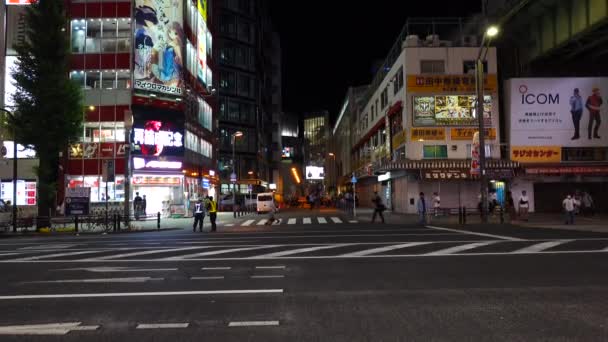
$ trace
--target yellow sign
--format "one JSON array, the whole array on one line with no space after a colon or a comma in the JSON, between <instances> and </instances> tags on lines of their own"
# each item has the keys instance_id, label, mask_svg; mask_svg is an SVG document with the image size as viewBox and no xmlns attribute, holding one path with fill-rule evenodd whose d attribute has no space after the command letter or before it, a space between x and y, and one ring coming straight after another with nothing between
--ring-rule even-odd
<instances>
[{"instance_id":1,"label":"yellow sign","mask_svg":"<svg viewBox=\"0 0 608 342\"><path fill-rule=\"evenodd\" d=\"M205 22L206 24L207 22L207 0L198 0L197 3L197 7L200 14Z\"/></svg>"},{"instance_id":2,"label":"yellow sign","mask_svg":"<svg viewBox=\"0 0 608 342\"><path fill-rule=\"evenodd\" d=\"M523 163L552 163L561 162L562 156L561 152L561 147L557 146L511 146L511 160L516 161Z\"/></svg>"},{"instance_id":3,"label":"yellow sign","mask_svg":"<svg viewBox=\"0 0 608 342\"><path fill-rule=\"evenodd\" d=\"M407 78L407 92L414 92L443 93L447 92L472 93L476 92L475 85L475 79L474 75L409 75ZM484 76L484 92L489 93L494 93L498 91L497 80L497 76L494 74Z\"/></svg>"},{"instance_id":4,"label":"yellow sign","mask_svg":"<svg viewBox=\"0 0 608 342\"><path fill-rule=\"evenodd\" d=\"M395 149L399 148L401 145L405 144L407 135L406 130L403 130L399 132L394 134L392 138L392 148Z\"/></svg>"},{"instance_id":5,"label":"yellow sign","mask_svg":"<svg viewBox=\"0 0 608 342\"><path fill-rule=\"evenodd\" d=\"M480 130L473 128L451 128L450 137L451 135L451 140L473 140L473 136L475 132ZM485 128L485 138L491 140L496 140L497 132L495 128Z\"/></svg>"},{"instance_id":6,"label":"yellow sign","mask_svg":"<svg viewBox=\"0 0 608 342\"><path fill-rule=\"evenodd\" d=\"M437 140L446 140L445 128L411 128L411 141Z\"/></svg>"}]
</instances>

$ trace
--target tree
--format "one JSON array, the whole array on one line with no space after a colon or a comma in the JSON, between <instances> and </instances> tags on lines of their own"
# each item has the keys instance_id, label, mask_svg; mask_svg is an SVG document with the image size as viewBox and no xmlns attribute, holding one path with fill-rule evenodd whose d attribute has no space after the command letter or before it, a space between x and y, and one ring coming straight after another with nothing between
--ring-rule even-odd
<instances>
[{"instance_id":1,"label":"tree","mask_svg":"<svg viewBox=\"0 0 608 342\"><path fill-rule=\"evenodd\" d=\"M17 47L18 59L16 67L12 72L17 90L13 97L15 103L14 114L15 119L11 123L16 132L16 140L21 144L34 146L39 160L39 166L37 170L38 182L38 216L47 217L55 211L56 184L58 176L59 154L66 152L69 144L75 141L82 133L83 110L81 89L69 79L70 45L64 2L56 0L40 0L27 8L26 16L27 28L26 39Z\"/></svg>"}]
</instances>

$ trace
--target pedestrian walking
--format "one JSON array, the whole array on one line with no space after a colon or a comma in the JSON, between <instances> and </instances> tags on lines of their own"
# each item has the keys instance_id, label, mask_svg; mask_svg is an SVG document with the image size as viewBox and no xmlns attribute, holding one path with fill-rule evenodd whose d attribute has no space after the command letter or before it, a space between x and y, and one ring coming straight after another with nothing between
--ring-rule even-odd
<instances>
[{"instance_id":1,"label":"pedestrian walking","mask_svg":"<svg viewBox=\"0 0 608 342\"><path fill-rule=\"evenodd\" d=\"M211 231L216 233L217 229L216 225L217 213L217 202L215 201L214 200L212 196L209 196L209 214L211 225Z\"/></svg>"},{"instance_id":2,"label":"pedestrian walking","mask_svg":"<svg viewBox=\"0 0 608 342\"><path fill-rule=\"evenodd\" d=\"M574 224L575 208L576 207L575 202L571 195L567 195L567 197L563 200L562 205L565 212L565 224Z\"/></svg>"},{"instance_id":3,"label":"pedestrian walking","mask_svg":"<svg viewBox=\"0 0 608 342\"><path fill-rule=\"evenodd\" d=\"M518 203L519 207L519 216L522 221L528 221L529 203L529 199L527 195L527 191L523 190Z\"/></svg>"},{"instance_id":4,"label":"pedestrian walking","mask_svg":"<svg viewBox=\"0 0 608 342\"><path fill-rule=\"evenodd\" d=\"M376 218L376 215L379 215L381 219L382 223L385 223L385 218L384 220L383 211L387 209L386 208L382 201L381 197L379 196L377 192L374 192L374 196L372 200L372 201L375 205L375 206L371 222L374 223Z\"/></svg>"},{"instance_id":5,"label":"pedestrian walking","mask_svg":"<svg viewBox=\"0 0 608 342\"><path fill-rule=\"evenodd\" d=\"M436 192L434 192L433 195L432 200L434 212L434 216L437 217L439 216L440 212L440 208L441 206L440 202L441 202L439 194Z\"/></svg>"},{"instance_id":6,"label":"pedestrian walking","mask_svg":"<svg viewBox=\"0 0 608 342\"><path fill-rule=\"evenodd\" d=\"M276 219L275 215L278 210L274 200L274 197L273 200L270 201L269 216L269 217L265 225L272 225L276 220L279 224L280 223L280 219Z\"/></svg>"},{"instance_id":7,"label":"pedestrian walking","mask_svg":"<svg viewBox=\"0 0 608 342\"><path fill-rule=\"evenodd\" d=\"M147 216L146 208L147 206L147 201L146 196L144 193L142 200L141 206L142 208L142 212L144 216Z\"/></svg>"},{"instance_id":8,"label":"pedestrian walking","mask_svg":"<svg viewBox=\"0 0 608 342\"><path fill-rule=\"evenodd\" d=\"M417 204L417 209L419 217L419 224L424 225L426 224L427 206L427 204L423 192L420 192L419 198Z\"/></svg>"},{"instance_id":9,"label":"pedestrian walking","mask_svg":"<svg viewBox=\"0 0 608 342\"><path fill-rule=\"evenodd\" d=\"M193 232L196 232L197 223L199 227L199 231L202 232L203 230L203 223L205 215L205 208L202 199L198 199L194 206L193 213L194 219L193 228Z\"/></svg>"},{"instance_id":10,"label":"pedestrian walking","mask_svg":"<svg viewBox=\"0 0 608 342\"><path fill-rule=\"evenodd\" d=\"M143 199L142 198L139 194L139 192L136 192L136 195L133 201L134 215L136 220L139 220L140 214L141 216L141 211Z\"/></svg>"}]
</instances>

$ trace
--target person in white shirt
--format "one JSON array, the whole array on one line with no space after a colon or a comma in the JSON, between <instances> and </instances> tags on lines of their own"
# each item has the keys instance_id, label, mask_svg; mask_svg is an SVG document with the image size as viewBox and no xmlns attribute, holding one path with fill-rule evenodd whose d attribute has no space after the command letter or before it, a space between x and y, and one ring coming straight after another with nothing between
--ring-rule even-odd
<instances>
[{"instance_id":1,"label":"person in white shirt","mask_svg":"<svg viewBox=\"0 0 608 342\"><path fill-rule=\"evenodd\" d=\"M434 191L432 201L434 210L434 214L435 216L439 216L440 208L441 204L440 203L440 197L438 193Z\"/></svg>"},{"instance_id":2,"label":"person in white shirt","mask_svg":"<svg viewBox=\"0 0 608 342\"><path fill-rule=\"evenodd\" d=\"M527 194L527 193L524 189L518 203L519 207L519 215L520 219L524 221L528 221L529 201Z\"/></svg>"},{"instance_id":3,"label":"person in white shirt","mask_svg":"<svg viewBox=\"0 0 608 342\"><path fill-rule=\"evenodd\" d=\"M568 224L574 224L574 216L576 204L575 200L573 199L571 195L567 195L567 197L563 200L562 205L565 211L565 215L566 219L565 223Z\"/></svg>"}]
</instances>

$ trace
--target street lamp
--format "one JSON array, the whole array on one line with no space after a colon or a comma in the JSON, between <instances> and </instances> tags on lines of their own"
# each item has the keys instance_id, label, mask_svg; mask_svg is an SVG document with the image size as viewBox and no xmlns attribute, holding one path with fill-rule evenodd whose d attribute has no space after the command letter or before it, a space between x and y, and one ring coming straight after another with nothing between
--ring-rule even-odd
<instances>
[{"instance_id":1,"label":"street lamp","mask_svg":"<svg viewBox=\"0 0 608 342\"><path fill-rule=\"evenodd\" d=\"M16 132L16 126L15 122L13 122L13 175L12 179L13 183L13 193L12 214L12 218L13 232L16 233L17 231L17 180L18 168ZM0 108L0 111L5 112L9 117L13 121L15 121L14 115L8 110L4 108Z\"/></svg>"},{"instance_id":2,"label":"street lamp","mask_svg":"<svg viewBox=\"0 0 608 342\"><path fill-rule=\"evenodd\" d=\"M477 57L475 72L476 87L477 107L476 112L478 120L479 130L479 167L481 187L481 217L482 223L488 223L488 189L486 169L485 139L484 118L484 103L483 86L484 72L483 61L486 57L491 39L499 33L498 27L494 26L489 26L484 33Z\"/></svg>"},{"instance_id":3,"label":"street lamp","mask_svg":"<svg viewBox=\"0 0 608 342\"><path fill-rule=\"evenodd\" d=\"M235 157L235 149L236 139L237 137L241 137L244 135L242 131L236 131L231 135L232 149L232 171L231 180L234 179L233 184L233 206L232 204L233 212L233 217L236 218L236 186L237 180L236 176Z\"/></svg>"}]
</instances>

